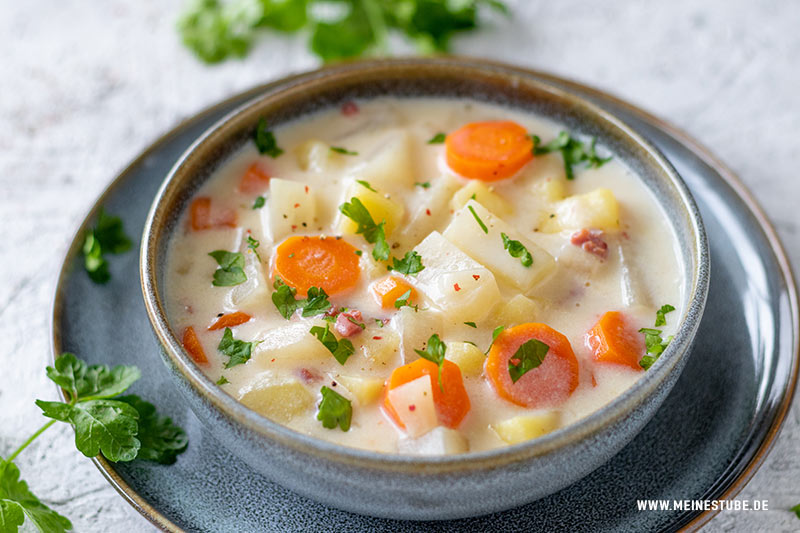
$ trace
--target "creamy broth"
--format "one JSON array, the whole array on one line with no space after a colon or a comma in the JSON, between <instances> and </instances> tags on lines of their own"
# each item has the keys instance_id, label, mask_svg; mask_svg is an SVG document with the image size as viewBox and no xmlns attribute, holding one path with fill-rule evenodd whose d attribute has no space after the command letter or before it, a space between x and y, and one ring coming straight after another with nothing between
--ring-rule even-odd
<instances>
[{"instance_id":1,"label":"creamy broth","mask_svg":"<svg viewBox=\"0 0 800 533\"><path fill-rule=\"evenodd\" d=\"M607 404L645 373L641 368L599 360L587 343L587 333L607 311L622 311L644 354L644 337L637 329L653 327L657 311L664 303L677 307L660 329L664 339L673 334L682 310L684 283L675 236L654 196L626 166L614 159L596 168L575 165L575 179L567 180L560 152L536 156L511 177L493 182L465 179L448 167L445 144L428 142L438 133L451 133L468 123L510 119L548 143L564 129L547 120L500 106L462 100L381 98L323 111L272 130L283 153L276 158L261 154L250 142L222 164L194 196L211 200L201 229L192 228L190 209L183 216L169 246L166 298L168 317L178 334L191 327L207 361L199 365L223 390L257 411L301 433L350 446L391 453L453 453L494 448L532 438L574 422ZM355 351L343 366L309 329L328 326L338 340L344 338L335 323L338 318L282 316L272 299L277 246L293 235L338 237L358 250L359 279L351 289L328 297L334 309L359 310L364 328L347 336ZM495 327L542 322L568 338L578 364L578 385L568 396L528 408L502 398L483 370L483 352L490 348ZM385 412L386 383L395 369L414 361L434 333L447 345L446 356L456 360L471 407L455 429L431 429L431 422L403 429ZM395 259L417 250L425 269L414 275L395 275L415 290L412 306L382 308L371 284L393 274L371 256L374 248L338 208L354 196L362 199L372 215L386 219L386 240ZM227 368L229 357L217 350L225 329L208 330L220 317L238 311L253 318L230 329L235 339L254 343L249 361ZM324 428L317 415L324 385L351 402L352 420L348 430ZM208 254L216 250L243 253L247 281L235 286L212 286L219 263ZM524 243L534 262L526 267L502 247L500 232ZM367 185L391 205L385 217L370 206ZM552 353L527 374L547 371ZM263 176L242 182L255 163ZM585 245L579 235L583 229L596 231ZM263 207L253 208L258 196L266 198ZM256 249L248 248L248 237L258 242ZM590 243L606 244L605 254ZM332 151L337 146L355 154ZM477 220L488 226L483 234Z\"/></svg>"}]
</instances>

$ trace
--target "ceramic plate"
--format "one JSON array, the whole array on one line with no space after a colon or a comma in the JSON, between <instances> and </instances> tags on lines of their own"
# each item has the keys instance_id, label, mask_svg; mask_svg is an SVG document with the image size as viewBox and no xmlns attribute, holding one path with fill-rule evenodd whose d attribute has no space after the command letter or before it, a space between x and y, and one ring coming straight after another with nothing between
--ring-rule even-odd
<instances>
[{"instance_id":1,"label":"ceramic plate","mask_svg":"<svg viewBox=\"0 0 800 533\"><path fill-rule=\"evenodd\" d=\"M613 97L568 81L525 71L591 99L621 117L660 148L686 181L701 209L711 245L712 275L708 302L695 347L682 376L658 413L639 435L611 461L577 483L549 497L510 511L476 518L443 522L399 522L350 514L309 501L264 479L214 441L172 387L146 316L140 291L137 253L114 256L110 263L112 279L106 286L93 285L83 270L80 249L83 235L100 206L123 218L127 232L138 240L152 199L172 164L202 132L229 111L262 92L311 74L289 78L245 92L197 115L158 140L114 180L80 228L64 262L55 297L53 316L53 352L72 351L91 363L137 365L145 376L132 388L187 430L191 445L175 465L165 467L143 462L112 464L97 458L95 463L125 499L157 526L169 531L421 531L651 531L698 527L710 518L710 513L671 511L639 512L637 499L714 499L733 496L743 487L767 454L790 402L798 370L798 323L797 298L790 270L773 230L737 178L693 141L661 121Z\"/></svg>"}]
</instances>

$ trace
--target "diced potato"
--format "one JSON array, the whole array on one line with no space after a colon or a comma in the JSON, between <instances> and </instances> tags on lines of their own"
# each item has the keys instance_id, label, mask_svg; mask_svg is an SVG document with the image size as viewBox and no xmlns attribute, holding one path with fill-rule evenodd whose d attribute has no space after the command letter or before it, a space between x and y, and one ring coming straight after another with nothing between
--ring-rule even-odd
<instances>
[{"instance_id":1,"label":"diced potato","mask_svg":"<svg viewBox=\"0 0 800 533\"><path fill-rule=\"evenodd\" d=\"M434 231L414 248L422 258L425 268L415 277L416 288L440 308L448 321L455 323L466 321L481 321L500 300L501 296L493 274L483 266L471 258L439 233Z\"/></svg>"},{"instance_id":2,"label":"diced potato","mask_svg":"<svg viewBox=\"0 0 800 533\"><path fill-rule=\"evenodd\" d=\"M273 242L278 242L288 235L306 227L312 227L316 214L316 201L314 191L309 187L297 181L272 178L270 182L268 208L262 210L262 223L265 227L263 232L270 237Z\"/></svg>"},{"instance_id":3,"label":"diced potato","mask_svg":"<svg viewBox=\"0 0 800 533\"><path fill-rule=\"evenodd\" d=\"M499 312L496 313L496 319L498 323L508 326L512 326L524 323L532 322L536 322L539 311L539 305L533 300L521 294L517 294L510 300L506 303L501 305Z\"/></svg>"},{"instance_id":4,"label":"diced potato","mask_svg":"<svg viewBox=\"0 0 800 533\"><path fill-rule=\"evenodd\" d=\"M411 248L415 246L432 231L444 224L451 214L450 201L453 195L461 186L461 182L450 174L443 174L442 176L429 180L431 186L427 189L417 186L415 197L410 201L410 205L415 206L408 222L403 225L402 230L398 232L396 239L403 250Z\"/></svg>"},{"instance_id":5,"label":"diced potato","mask_svg":"<svg viewBox=\"0 0 800 533\"><path fill-rule=\"evenodd\" d=\"M330 145L317 139L311 139L299 145L295 150L298 165L303 171L322 172L331 169L332 167L341 165L342 161L342 156L336 152L332 151Z\"/></svg>"},{"instance_id":6,"label":"diced potato","mask_svg":"<svg viewBox=\"0 0 800 533\"><path fill-rule=\"evenodd\" d=\"M438 420L434 403L430 377L426 375L387 391L387 398L405 428L406 433L413 438L423 435L438 425Z\"/></svg>"},{"instance_id":7,"label":"diced potato","mask_svg":"<svg viewBox=\"0 0 800 533\"><path fill-rule=\"evenodd\" d=\"M386 222L384 228L387 238L401 222L405 212L404 205L386 197L383 193L373 191L361 184L353 182L347 189L343 200L348 202L355 197L361 201L369 212L376 224L382 221ZM339 214L338 231L343 234L355 234L357 227L357 223L343 215Z\"/></svg>"},{"instance_id":8,"label":"diced potato","mask_svg":"<svg viewBox=\"0 0 800 533\"><path fill-rule=\"evenodd\" d=\"M310 334L310 328L316 325L324 327L324 322L319 321L303 321L268 330L264 336L256 339L260 341L254 348L252 358L262 366L269 365L272 359L306 361L316 359L328 359L332 357L330 352L317 338Z\"/></svg>"},{"instance_id":9,"label":"diced potato","mask_svg":"<svg viewBox=\"0 0 800 533\"><path fill-rule=\"evenodd\" d=\"M266 371L253 383L240 391L239 400L247 407L277 422L286 423L296 416L313 407L315 397L299 382L290 378L279 378Z\"/></svg>"},{"instance_id":10,"label":"diced potato","mask_svg":"<svg viewBox=\"0 0 800 533\"><path fill-rule=\"evenodd\" d=\"M479 180L470 180L469 184L463 187L453 195L449 206L454 210L458 210L464 207L470 199L474 199L492 212L500 216L504 216L512 214L514 207L510 204L494 191L494 187L486 184Z\"/></svg>"},{"instance_id":11,"label":"diced potato","mask_svg":"<svg viewBox=\"0 0 800 533\"><path fill-rule=\"evenodd\" d=\"M410 136L406 131L393 131L385 143L371 159L354 171L356 178L367 181L377 190L393 192L413 187L415 180L415 160L413 147Z\"/></svg>"},{"instance_id":12,"label":"diced potato","mask_svg":"<svg viewBox=\"0 0 800 533\"><path fill-rule=\"evenodd\" d=\"M604 188L599 188L589 193L571 196L558 203L553 221L559 229L578 230L584 228L600 229L606 231L615 231L619 229L619 211L618 204L611 190Z\"/></svg>"},{"instance_id":13,"label":"diced potato","mask_svg":"<svg viewBox=\"0 0 800 533\"><path fill-rule=\"evenodd\" d=\"M567 192L565 180L558 178L549 177L536 181L531 188L533 194L549 203L554 203L563 200L565 197Z\"/></svg>"},{"instance_id":14,"label":"diced potato","mask_svg":"<svg viewBox=\"0 0 800 533\"><path fill-rule=\"evenodd\" d=\"M390 367L393 362L397 359L400 352L400 338L398 334L388 327L377 327L367 322L367 328L359 335L353 338L353 343L357 350L359 350L365 358L374 364L383 367Z\"/></svg>"},{"instance_id":15,"label":"diced potato","mask_svg":"<svg viewBox=\"0 0 800 533\"><path fill-rule=\"evenodd\" d=\"M457 212L442 235L476 261L487 266L495 276L524 292L528 292L551 274L555 267L555 262L552 256L542 248L518 234L516 230L474 200L469 200L465 207ZM510 239L520 241L532 255L533 263L527 267L523 265L520 258L512 257L504 247L502 233L506 234ZM469 208L471 207L486 226L488 233L483 230Z\"/></svg>"},{"instance_id":16,"label":"diced potato","mask_svg":"<svg viewBox=\"0 0 800 533\"><path fill-rule=\"evenodd\" d=\"M433 334L441 331L442 318L441 313L430 310L417 310L407 306L401 308L392 319L391 324L400 334L403 358L403 362L407 363L419 359L414 349L424 349L427 341Z\"/></svg>"},{"instance_id":17,"label":"diced potato","mask_svg":"<svg viewBox=\"0 0 800 533\"><path fill-rule=\"evenodd\" d=\"M467 440L459 431L441 426L439 426L422 436L415 439L405 438L399 439L398 444L398 451L405 454L432 456L435 455L445 455L463 453L469 452L469 445Z\"/></svg>"},{"instance_id":18,"label":"diced potato","mask_svg":"<svg viewBox=\"0 0 800 533\"><path fill-rule=\"evenodd\" d=\"M263 266L256 253L251 249L244 248L243 252L245 260L244 272L247 278L245 282L231 288L226 297L226 308L252 312L259 311L265 308L269 309L271 305L271 293L268 281L264 272Z\"/></svg>"},{"instance_id":19,"label":"diced potato","mask_svg":"<svg viewBox=\"0 0 800 533\"><path fill-rule=\"evenodd\" d=\"M373 402L379 397L384 385L384 379L363 377L338 375L335 380L342 385L353 395L360 405L367 405Z\"/></svg>"},{"instance_id":20,"label":"diced potato","mask_svg":"<svg viewBox=\"0 0 800 533\"><path fill-rule=\"evenodd\" d=\"M558 428L560 421L560 415L558 411L545 411L541 413L521 415L502 421L491 426L500 438L509 444L515 444L540 437Z\"/></svg>"},{"instance_id":21,"label":"diced potato","mask_svg":"<svg viewBox=\"0 0 800 533\"><path fill-rule=\"evenodd\" d=\"M471 343L465 342L448 342L446 350L446 358L457 364L462 373L466 376L479 376L483 370L483 366L486 359L486 355L481 350Z\"/></svg>"}]
</instances>

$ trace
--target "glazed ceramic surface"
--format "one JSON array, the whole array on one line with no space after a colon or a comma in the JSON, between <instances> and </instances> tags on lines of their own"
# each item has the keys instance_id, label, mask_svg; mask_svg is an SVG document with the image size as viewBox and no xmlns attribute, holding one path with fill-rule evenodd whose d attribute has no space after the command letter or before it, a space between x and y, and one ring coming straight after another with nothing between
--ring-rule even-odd
<instances>
[{"instance_id":1,"label":"glazed ceramic surface","mask_svg":"<svg viewBox=\"0 0 800 533\"><path fill-rule=\"evenodd\" d=\"M295 85L261 96L220 122L192 146L174 168L156 198L146 225L142 250L142 279L146 308L162 345L169 370L186 401L217 439L256 470L292 490L326 504L357 513L400 519L448 519L479 515L515 507L550 494L574 482L606 462L636 435L658 408L682 370L705 304L708 281L707 241L696 208L682 181L656 150L615 117L569 93L516 69L452 59L356 63L313 73ZM188 197L228 153L249 140L261 116L274 126L322 107L387 93L395 95L440 95L471 98L500 103L548 117L573 132L598 137L598 143L624 162L658 198L671 220L682 254L683 271L687 273L686 300L678 331L666 352L632 387L590 416L538 439L506 448L446 457L421 458L350 449L295 432L256 414L226 394L188 358L168 323L162 305L167 239Z\"/></svg>"},{"instance_id":2,"label":"glazed ceramic surface","mask_svg":"<svg viewBox=\"0 0 800 533\"><path fill-rule=\"evenodd\" d=\"M517 509L481 518L439 523L396 522L353 515L315 504L265 480L221 447L181 401L157 355L141 300L133 254L113 258L111 283L104 288L92 284L82 270L79 248L81 232L65 262L55 304L54 350L73 350L92 363L137 364L148 378L136 383L134 391L147 397L189 430L191 448L171 468L141 463L111 465L101 459L97 464L123 495L154 523L167 530L284 531L332 530L347 531L429 531L434 530L549 531L561 526L572 531L614 530L625 531L657 530L705 521L709 516L677 512L637 513L636 498L712 498L735 495L762 459L784 415L796 375L797 319L794 289L782 255L771 232L727 173L688 141L647 115L591 90L557 80L617 112L656 143L676 165L697 197L711 238L714 269L708 307L695 350L681 379L661 410L636 439L604 466L562 492ZM248 92L204 113L166 136L132 164L98 202L122 216L133 235L143 226L148 205L166 171L198 134L228 111L270 87ZM121 335L117 324L126 323Z\"/></svg>"}]
</instances>

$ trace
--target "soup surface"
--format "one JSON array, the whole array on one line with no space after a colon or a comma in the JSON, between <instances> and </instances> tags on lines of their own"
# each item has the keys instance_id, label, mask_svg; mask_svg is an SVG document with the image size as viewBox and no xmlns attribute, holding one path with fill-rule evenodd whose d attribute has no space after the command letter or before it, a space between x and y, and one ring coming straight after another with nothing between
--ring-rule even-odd
<instances>
[{"instance_id":1,"label":"soup surface","mask_svg":"<svg viewBox=\"0 0 800 533\"><path fill-rule=\"evenodd\" d=\"M172 238L168 257L166 301L169 318L190 356L223 390L254 410L301 433L350 446L391 453L444 454L484 450L536 438L594 412L628 388L662 352L681 315L685 277L677 261L676 237L652 194L628 168L586 139L576 139L548 120L503 107L465 100L382 98L345 104L272 129L261 123L253 141L222 162L211 178L197 191Z\"/></svg>"}]
</instances>

